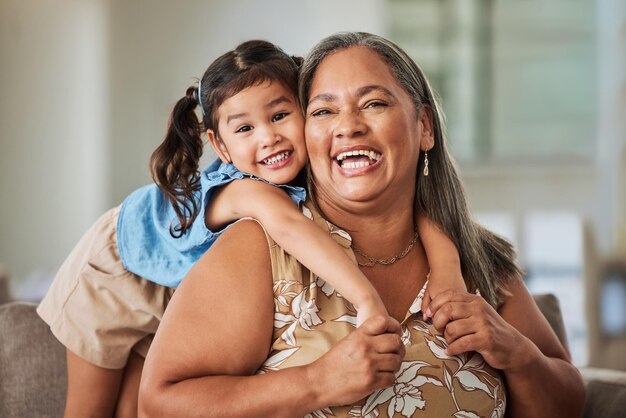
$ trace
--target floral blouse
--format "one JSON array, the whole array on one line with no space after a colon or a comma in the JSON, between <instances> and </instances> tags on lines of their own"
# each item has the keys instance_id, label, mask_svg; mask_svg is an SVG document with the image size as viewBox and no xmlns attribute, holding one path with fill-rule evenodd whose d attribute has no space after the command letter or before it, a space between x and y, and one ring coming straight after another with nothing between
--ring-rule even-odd
<instances>
[{"instance_id":1,"label":"floral blouse","mask_svg":"<svg viewBox=\"0 0 626 418\"><path fill-rule=\"evenodd\" d=\"M503 378L499 372L488 365L478 353L470 352L455 356L445 355L446 340L437 334L431 323L423 320L420 307L426 284L416 298L401 324L406 353L394 385L374 392L366 398L352 405L325 408L308 414L305 418L346 417L413 417L498 418L504 416L506 404L506 391ZM264 373L310 363L322 356L335 344L353 330L356 324L356 311L352 304L343 298L326 282L309 271L268 237L270 242L275 310L273 340L270 355L258 373ZM305 206L302 211L319 226L329 232L335 241L345 248L350 257L354 259L349 235L331 224Z\"/></svg>"}]
</instances>

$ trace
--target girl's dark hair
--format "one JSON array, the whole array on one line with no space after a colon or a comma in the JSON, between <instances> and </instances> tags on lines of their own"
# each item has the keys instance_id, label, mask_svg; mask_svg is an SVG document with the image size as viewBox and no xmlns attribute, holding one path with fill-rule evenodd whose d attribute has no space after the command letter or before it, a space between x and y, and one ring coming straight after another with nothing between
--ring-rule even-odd
<instances>
[{"instance_id":1,"label":"girl's dark hair","mask_svg":"<svg viewBox=\"0 0 626 418\"><path fill-rule=\"evenodd\" d=\"M297 93L298 71L303 58L290 56L277 46L267 41L254 40L243 43L216 59L207 69L198 84L200 88L193 86L188 88L184 97L177 102L171 114L165 139L153 153L150 162L151 176L163 194L171 202L180 223L170 226L170 234L176 238L181 237L190 228L198 213L200 202L193 193L200 190L199 162L203 149L202 133L211 128L218 137L218 108L227 99L247 88L269 81L278 81L295 93ZM202 115L202 122L196 116L196 107L199 103Z\"/></svg>"}]
</instances>

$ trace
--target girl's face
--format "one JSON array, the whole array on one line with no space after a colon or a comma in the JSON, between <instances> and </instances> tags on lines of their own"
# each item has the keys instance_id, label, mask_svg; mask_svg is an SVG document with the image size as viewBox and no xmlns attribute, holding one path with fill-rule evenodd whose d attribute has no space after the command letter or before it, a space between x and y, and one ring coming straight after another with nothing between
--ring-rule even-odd
<instances>
[{"instance_id":1,"label":"girl's face","mask_svg":"<svg viewBox=\"0 0 626 418\"><path fill-rule=\"evenodd\" d=\"M304 166L307 160L307 155L304 140L304 120L293 92L279 82L269 81L247 88L224 101L217 110L218 114L217 134L211 130L206 131L210 142L217 154L223 162L231 162L241 171L277 184L286 184L293 180Z\"/></svg>"}]
</instances>

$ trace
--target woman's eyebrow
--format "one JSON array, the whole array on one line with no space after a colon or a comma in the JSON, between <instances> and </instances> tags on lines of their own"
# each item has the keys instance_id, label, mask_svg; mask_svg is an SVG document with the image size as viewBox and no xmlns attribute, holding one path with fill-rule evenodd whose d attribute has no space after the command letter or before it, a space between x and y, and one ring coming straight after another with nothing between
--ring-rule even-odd
<instances>
[{"instance_id":1,"label":"woman's eyebrow","mask_svg":"<svg viewBox=\"0 0 626 418\"><path fill-rule=\"evenodd\" d=\"M374 91L380 92L391 98L395 98L392 92L388 89L380 85L368 85L358 88L356 91L356 96L360 98ZM329 93L323 93L313 97L313 98L309 100L309 105L316 101L332 102L338 99L336 95Z\"/></svg>"},{"instance_id":2,"label":"woman's eyebrow","mask_svg":"<svg viewBox=\"0 0 626 418\"><path fill-rule=\"evenodd\" d=\"M369 86L364 86L357 89L356 94L359 98L360 97L364 96L371 92L376 91L380 92L392 98L396 98L395 97L392 92L388 89L380 85L367 85Z\"/></svg>"},{"instance_id":3,"label":"woman's eyebrow","mask_svg":"<svg viewBox=\"0 0 626 418\"><path fill-rule=\"evenodd\" d=\"M331 102L335 101L337 96L329 93L324 93L317 95L309 100L309 105L314 102L317 101Z\"/></svg>"}]
</instances>

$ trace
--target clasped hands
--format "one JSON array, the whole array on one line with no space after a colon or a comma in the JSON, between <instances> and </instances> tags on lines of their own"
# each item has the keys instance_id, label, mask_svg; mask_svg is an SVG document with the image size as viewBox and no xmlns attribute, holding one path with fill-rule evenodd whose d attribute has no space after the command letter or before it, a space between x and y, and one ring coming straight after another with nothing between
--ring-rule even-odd
<instances>
[{"instance_id":1,"label":"clasped hands","mask_svg":"<svg viewBox=\"0 0 626 418\"><path fill-rule=\"evenodd\" d=\"M376 390L392 385L395 380L395 373L400 369L405 353L405 349L401 339L403 327L393 318L379 315L369 319L316 361L307 366L311 386L319 388L317 394L326 406L353 404ZM448 341L447 355L455 355L469 351L475 351L481 354L487 363L492 367L510 372L521 371L526 365L523 360L525 351L529 347L527 338L506 321L480 296L460 290L447 290L434 297L427 308L427 317L431 317L434 326ZM328 391L331 386L334 390Z\"/></svg>"}]
</instances>

